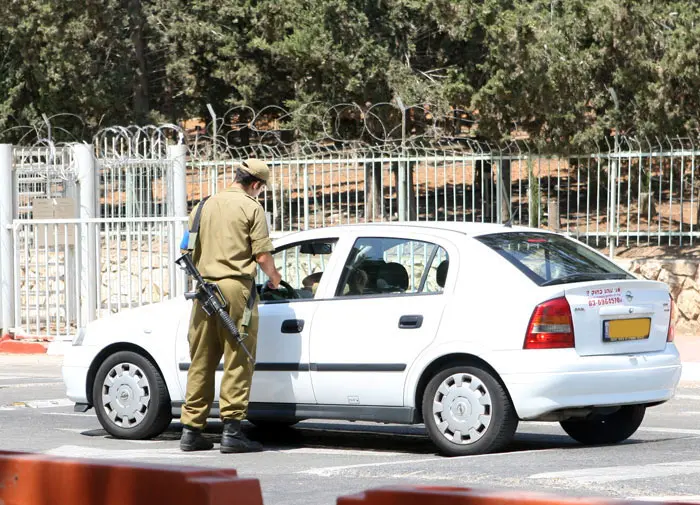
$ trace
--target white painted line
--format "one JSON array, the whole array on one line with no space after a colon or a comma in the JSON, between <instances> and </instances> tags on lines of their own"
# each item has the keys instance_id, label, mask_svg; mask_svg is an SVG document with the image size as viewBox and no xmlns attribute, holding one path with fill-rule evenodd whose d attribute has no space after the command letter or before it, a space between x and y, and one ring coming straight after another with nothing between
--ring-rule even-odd
<instances>
[{"instance_id":1,"label":"white painted line","mask_svg":"<svg viewBox=\"0 0 700 505\"><path fill-rule=\"evenodd\" d=\"M679 434L700 436L700 429L671 428L642 427L637 430L640 431L654 433L668 433Z\"/></svg>"},{"instance_id":2,"label":"white painted line","mask_svg":"<svg viewBox=\"0 0 700 505\"><path fill-rule=\"evenodd\" d=\"M63 399L45 400L38 400L19 402L15 402L9 405L0 406L0 410L8 411L9 410L18 410L26 408L42 409L49 408L57 408L69 406L73 406L75 404L68 399L62 398Z\"/></svg>"},{"instance_id":3,"label":"white painted line","mask_svg":"<svg viewBox=\"0 0 700 505\"><path fill-rule=\"evenodd\" d=\"M640 432L659 433L668 433L689 435L696 436L700 436L700 429L671 428L651 427L641 427L636 431ZM531 425L538 426L546 426L555 427L558 431L562 431L558 423L554 422L528 421L527 424L523 423L523 426Z\"/></svg>"},{"instance_id":4,"label":"white painted line","mask_svg":"<svg viewBox=\"0 0 700 505\"><path fill-rule=\"evenodd\" d=\"M494 458L503 456L512 457L522 454L544 454L550 451L559 450L557 449L535 449L533 450L486 454L467 456L445 457L436 458L434 457L429 457L417 459L370 463L338 466L313 468L297 472L299 474L306 474L327 477L333 477L343 473L346 470L352 470L362 468L389 466L419 463L438 462L452 462L464 459Z\"/></svg>"},{"instance_id":5,"label":"white painted line","mask_svg":"<svg viewBox=\"0 0 700 505\"><path fill-rule=\"evenodd\" d=\"M688 503L700 503L700 495L681 495L679 496L651 496L631 497L627 497L628 500L643 501L673 502Z\"/></svg>"},{"instance_id":6,"label":"white painted line","mask_svg":"<svg viewBox=\"0 0 700 505\"><path fill-rule=\"evenodd\" d=\"M601 467L534 474L528 477L532 479L569 480L580 484L587 483L603 483L641 479L647 479L700 473L700 460L692 460L642 465L606 467Z\"/></svg>"},{"instance_id":7,"label":"white painted line","mask_svg":"<svg viewBox=\"0 0 700 505\"><path fill-rule=\"evenodd\" d=\"M195 457L202 458L213 458L218 455L218 451L211 451L211 453L183 453L179 448L149 449L135 449L119 450L105 449L83 446L64 445L44 452L44 454L63 457L97 459L120 460L151 459L156 460L173 459L177 459L181 460Z\"/></svg>"},{"instance_id":8,"label":"white painted line","mask_svg":"<svg viewBox=\"0 0 700 505\"><path fill-rule=\"evenodd\" d=\"M329 448L295 448L293 449L283 449L274 451L280 453L296 455L301 455L305 454L312 455L326 455L349 456L367 456L392 457L405 456L405 453L367 450L333 449Z\"/></svg>"},{"instance_id":9,"label":"white painted line","mask_svg":"<svg viewBox=\"0 0 700 505\"><path fill-rule=\"evenodd\" d=\"M673 398L680 399L693 400L700 401L700 395L677 394L676 394Z\"/></svg>"},{"instance_id":10,"label":"white painted line","mask_svg":"<svg viewBox=\"0 0 700 505\"><path fill-rule=\"evenodd\" d=\"M64 383L61 381L54 382L32 383L24 383L4 384L0 383L0 389L7 388L21 388L42 387L46 387L60 385Z\"/></svg>"},{"instance_id":11,"label":"white painted line","mask_svg":"<svg viewBox=\"0 0 700 505\"><path fill-rule=\"evenodd\" d=\"M48 400L36 400L32 401L20 402L17 406L21 407L36 408L34 409L52 408L69 406L73 406L75 402L65 398L60 399Z\"/></svg>"},{"instance_id":12,"label":"white painted line","mask_svg":"<svg viewBox=\"0 0 700 505\"><path fill-rule=\"evenodd\" d=\"M95 414L79 413L75 413L53 412L42 412L42 415L59 416L81 417L90 418L96 418Z\"/></svg>"}]
</instances>

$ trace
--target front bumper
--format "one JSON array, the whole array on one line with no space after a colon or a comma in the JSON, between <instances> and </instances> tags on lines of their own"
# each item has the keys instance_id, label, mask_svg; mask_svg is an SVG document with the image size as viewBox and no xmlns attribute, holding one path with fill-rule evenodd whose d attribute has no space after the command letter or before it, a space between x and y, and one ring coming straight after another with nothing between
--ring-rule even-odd
<instances>
[{"instance_id":1,"label":"front bumper","mask_svg":"<svg viewBox=\"0 0 700 505\"><path fill-rule=\"evenodd\" d=\"M573 350L568 349L545 351L524 351L520 361L524 365L515 365L501 375L511 397L518 416L524 420L538 419L557 410L637 404L661 403L671 399L680 380L682 367L679 354L674 345L669 344L664 351L631 355L616 355L581 357ZM520 366L529 370L538 370L535 373L519 370Z\"/></svg>"},{"instance_id":2,"label":"front bumper","mask_svg":"<svg viewBox=\"0 0 700 505\"><path fill-rule=\"evenodd\" d=\"M65 352L62 369L62 376L64 384L66 388L66 394L69 399L77 404L86 405L92 405L92 400L87 395L88 377L90 366L99 350L99 347L89 346L72 346Z\"/></svg>"}]
</instances>

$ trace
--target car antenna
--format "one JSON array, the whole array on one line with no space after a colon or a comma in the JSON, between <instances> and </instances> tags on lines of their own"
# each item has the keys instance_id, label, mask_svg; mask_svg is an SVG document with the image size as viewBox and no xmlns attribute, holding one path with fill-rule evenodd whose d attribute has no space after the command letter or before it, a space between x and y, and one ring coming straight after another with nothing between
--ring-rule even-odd
<instances>
[{"instance_id":1,"label":"car antenna","mask_svg":"<svg viewBox=\"0 0 700 505\"><path fill-rule=\"evenodd\" d=\"M505 222L503 226L508 228L512 228L512 223L514 219L514 214L513 209L509 207L509 217L507 221Z\"/></svg>"}]
</instances>

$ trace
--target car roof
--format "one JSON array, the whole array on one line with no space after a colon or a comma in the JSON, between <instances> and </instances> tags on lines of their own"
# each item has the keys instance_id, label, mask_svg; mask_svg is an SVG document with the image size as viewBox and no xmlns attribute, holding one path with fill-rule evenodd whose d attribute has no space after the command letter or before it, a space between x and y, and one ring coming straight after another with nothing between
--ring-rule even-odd
<instances>
[{"instance_id":1,"label":"car roof","mask_svg":"<svg viewBox=\"0 0 700 505\"><path fill-rule=\"evenodd\" d=\"M274 236L285 237L297 235L301 238L310 238L327 236L329 232L334 233L350 234L367 233L375 234L383 230L394 231L398 229L415 230L428 230L440 233L446 232L451 233L456 233L467 236L476 236L497 233L503 233L527 231L545 233L553 233L549 230L518 226L507 226L503 224L491 223L461 222L448 222L402 221L393 221L391 222L361 223L355 223L314 228L302 231L276 232Z\"/></svg>"}]
</instances>

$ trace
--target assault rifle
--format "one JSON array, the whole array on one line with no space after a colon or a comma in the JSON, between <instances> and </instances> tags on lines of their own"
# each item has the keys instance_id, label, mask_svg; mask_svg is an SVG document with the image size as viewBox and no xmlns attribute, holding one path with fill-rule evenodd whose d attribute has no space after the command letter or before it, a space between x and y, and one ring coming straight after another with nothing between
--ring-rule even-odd
<instances>
[{"instance_id":1,"label":"assault rifle","mask_svg":"<svg viewBox=\"0 0 700 505\"><path fill-rule=\"evenodd\" d=\"M226 310L227 303L218 285L205 281L196 267L193 262L190 254L188 251L175 261L184 271L196 281L195 291L185 293L185 298L189 300L195 299L199 300L202 308L208 316L216 314L229 332L237 341L247 355L253 366L255 365L255 360L248 349L243 342L244 339L238 330L235 323ZM254 287L251 291L248 302L243 317L243 325L247 327L250 319L252 307L254 303L257 293Z\"/></svg>"}]
</instances>

